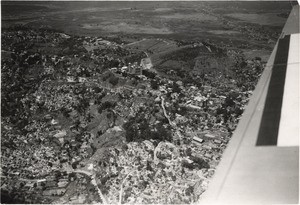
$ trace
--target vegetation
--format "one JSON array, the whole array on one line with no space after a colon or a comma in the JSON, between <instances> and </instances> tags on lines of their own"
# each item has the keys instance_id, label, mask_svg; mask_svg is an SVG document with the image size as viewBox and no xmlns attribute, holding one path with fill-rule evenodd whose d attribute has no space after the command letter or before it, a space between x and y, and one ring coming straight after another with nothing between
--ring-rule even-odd
<instances>
[{"instance_id":1,"label":"vegetation","mask_svg":"<svg viewBox=\"0 0 300 205\"><path fill-rule=\"evenodd\" d=\"M135 142L140 142L144 140L149 140L151 139L159 141L157 142L164 141L172 141L172 137L171 132L160 123L153 126L150 126L149 122L145 119L145 116L141 113L139 113L138 116L130 118L128 122L126 122L123 126L126 132L126 141L128 142L137 141Z\"/></svg>"}]
</instances>

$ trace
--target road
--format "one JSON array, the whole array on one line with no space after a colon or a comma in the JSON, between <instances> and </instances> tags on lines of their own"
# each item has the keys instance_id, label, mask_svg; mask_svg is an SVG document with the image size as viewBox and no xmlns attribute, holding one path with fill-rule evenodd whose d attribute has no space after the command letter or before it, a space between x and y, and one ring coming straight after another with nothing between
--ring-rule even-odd
<instances>
[{"instance_id":1,"label":"road","mask_svg":"<svg viewBox=\"0 0 300 205\"><path fill-rule=\"evenodd\" d=\"M108 203L103 194L99 188L96 181L96 177L95 173L89 171L78 169L76 170L74 170L73 173L78 173L83 174L91 178L91 184L95 186L93 187L95 187L100 198L104 204L108 204Z\"/></svg>"}]
</instances>

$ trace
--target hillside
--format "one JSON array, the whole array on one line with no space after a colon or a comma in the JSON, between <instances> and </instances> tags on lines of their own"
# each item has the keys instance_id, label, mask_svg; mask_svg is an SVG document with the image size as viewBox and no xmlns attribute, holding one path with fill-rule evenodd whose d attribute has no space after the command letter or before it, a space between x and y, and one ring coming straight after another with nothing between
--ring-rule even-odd
<instances>
[{"instance_id":1,"label":"hillside","mask_svg":"<svg viewBox=\"0 0 300 205\"><path fill-rule=\"evenodd\" d=\"M101 2L49 2L2 2L1 63L1 203L68 203L72 204L95 203L195 203L205 191L254 89L277 38L290 7L284 3L274 3L269 8L265 3L251 2L246 4L217 2Z\"/></svg>"}]
</instances>

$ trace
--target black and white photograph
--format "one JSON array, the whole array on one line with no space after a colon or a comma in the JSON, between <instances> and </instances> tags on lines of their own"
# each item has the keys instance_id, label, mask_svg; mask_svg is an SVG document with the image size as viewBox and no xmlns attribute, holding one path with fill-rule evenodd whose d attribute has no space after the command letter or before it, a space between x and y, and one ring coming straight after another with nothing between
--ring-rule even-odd
<instances>
[{"instance_id":1,"label":"black and white photograph","mask_svg":"<svg viewBox=\"0 0 300 205\"><path fill-rule=\"evenodd\" d=\"M27 1L1 0L1 147L0 162L1 204L299 204L299 89L300 67L299 2L295 1L93 1Z\"/></svg>"}]
</instances>

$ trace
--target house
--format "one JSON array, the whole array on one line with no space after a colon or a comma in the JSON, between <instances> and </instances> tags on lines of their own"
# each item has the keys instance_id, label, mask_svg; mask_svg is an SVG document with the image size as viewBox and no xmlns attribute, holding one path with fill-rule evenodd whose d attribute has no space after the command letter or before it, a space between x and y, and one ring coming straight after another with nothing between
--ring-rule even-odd
<instances>
[{"instance_id":1,"label":"house","mask_svg":"<svg viewBox=\"0 0 300 205\"><path fill-rule=\"evenodd\" d=\"M202 108L198 106L190 104L186 104L186 107L191 109L202 110Z\"/></svg>"},{"instance_id":2,"label":"house","mask_svg":"<svg viewBox=\"0 0 300 205\"><path fill-rule=\"evenodd\" d=\"M47 181L51 181L55 180L55 176L53 175L50 175L46 176L46 178Z\"/></svg>"},{"instance_id":3,"label":"house","mask_svg":"<svg viewBox=\"0 0 300 205\"><path fill-rule=\"evenodd\" d=\"M78 80L80 82L87 82L87 79L84 77L79 77Z\"/></svg>"},{"instance_id":4,"label":"house","mask_svg":"<svg viewBox=\"0 0 300 205\"><path fill-rule=\"evenodd\" d=\"M69 39L71 37L69 35L62 33L60 33L60 35L62 38Z\"/></svg>"},{"instance_id":5,"label":"house","mask_svg":"<svg viewBox=\"0 0 300 205\"><path fill-rule=\"evenodd\" d=\"M59 138L61 138L67 135L67 134L66 130L63 130L54 135L54 137Z\"/></svg>"},{"instance_id":6,"label":"house","mask_svg":"<svg viewBox=\"0 0 300 205\"><path fill-rule=\"evenodd\" d=\"M26 183L25 186L27 188L33 188L34 186L34 182L30 181Z\"/></svg>"},{"instance_id":7,"label":"house","mask_svg":"<svg viewBox=\"0 0 300 205\"><path fill-rule=\"evenodd\" d=\"M58 124L58 121L54 119L52 119L51 122L52 125L54 125Z\"/></svg>"},{"instance_id":8,"label":"house","mask_svg":"<svg viewBox=\"0 0 300 205\"><path fill-rule=\"evenodd\" d=\"M111 68L110 67L110 71L115 72L117 71L117 68L115 67Z\"/></svg>"},{"instance_id":9,"label":"house","mask_svg":"<svg viewBox=\"0 0 300 205\"><path fill-rule=\"evenodd\" d=\"M43 191L43 195L46 196L59 196L65 193L66 191L66 189L64 188L59 188L55 189L50 189Z\"/></svg>"},{"instance_id":10,"label":"house","mask_svg":"<svg viewBox=\"0 0 300 205\"><path fill-rule=\"evenodd\" d=\"M49 188L50 187L56 187L57 185L58 184L54 181L46 181L45 183L45 187Z\"/></svg>"},{"instance_id":11,"label":"house","mask_svg":"<svg viewBox=\"0 0 300 205\"><path fill-rule=\"evenodd\" d=\"M44 183L48 180L44 179L41 179L36 181L37 185L38 186L42 186L42 183Z\"/></svg>"},{"instance_id":12,"label":"house","mask_svg":"<svg viewBox=\"0 0 300 205\"><path fill-rule=\"evenodd\" d=\"M138 66L137 66L135 70L135 73L133 74L138 75L142 75L142 67Z\"/></svg>"},{"instance_id":13,"label":"house","mask_svg":"<svg viewBox=\"0 0 300 205\"><path fill-rule=\"evenodd\" d=\"M123 66L121 69L122 72L127 72L128 71L128 67L127 66Z\"/></svg>"},{"instance_id":14,"label":"house","mask_svg":"<svg viewBox=\"0 0 300 205\"><path fill-rule=\"evenodd\" d=\"M137 75L142 75L142 67L139 66L135 64L131 66L129 63L128 71L130 74Z\"/></svg>"},{"instance_id":15,"label":"house","mask_svg":"<svg viewBox=\"0 0 300 205\"><path fill-rule=\"evenodd\" d=\"M60 179L58 183L57 184L59 188L63 188L67 186L69 182L68 183L68 179Z\"/></svg>"},{"instance_id":16,"label":"house","mask_svg":"<svg viewBox=\"0 0 300 205\"><path fill-rule=\"evenodd\" d=\"M67 76L67 82L69 82L74 83L75 81L75 77L73 76Z\"/></svg>"},{"instance_id":17,"label":"house","mask_svg":"<svg viewBox=\"0 0 300 205\"><path fill-rule=\"evenodd\" d=\"M202 143L204 140L196 136L193 137L193 142L200 143Z\"/></svg>"}]
</instances>

